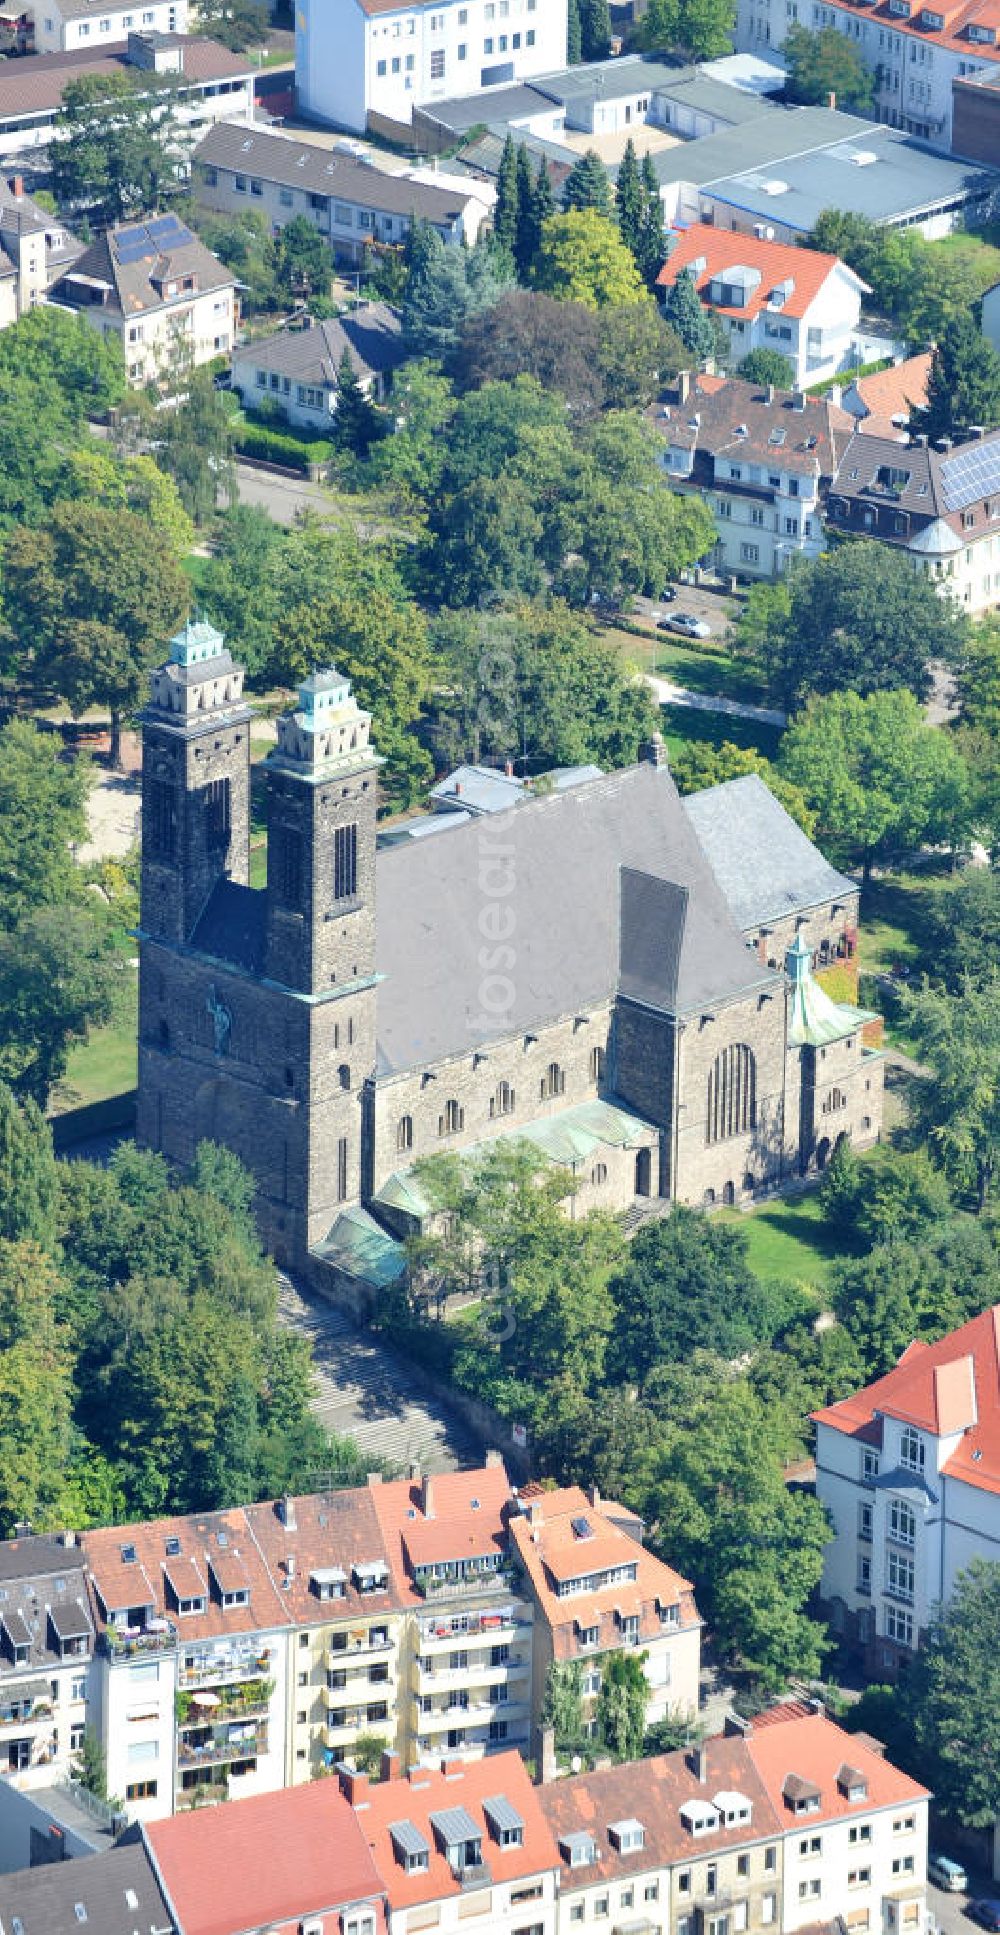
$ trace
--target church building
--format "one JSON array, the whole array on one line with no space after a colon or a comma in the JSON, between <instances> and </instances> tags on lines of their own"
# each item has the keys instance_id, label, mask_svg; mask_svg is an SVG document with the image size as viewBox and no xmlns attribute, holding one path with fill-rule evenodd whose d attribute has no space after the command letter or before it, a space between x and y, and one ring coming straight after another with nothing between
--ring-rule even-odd
<instances>
[{"instance_id":1,"label":"church building","mask_svg":"<svg viewBox=\"0 0 1000 1935\"><path fill-rule=\"evenodd\" d=\"M657 734L635 767L563 787L522 789L508 809L479 818L444 817L432 836L379 846L376 827L379 757L348 680L329 670L306 679L265 763L268 832L266 886L249 885L250 723L241 670L212 626L199 621L174 638L144 714L138 1124L140 1141L183 1164L206 1137L232 1148L255 1177L261 1234L277 1259L308 1270L365 1311L404 1266L402 1243L430 1214L417 1165L434 1154L477 1152L500 1136L521 1136L567 1173L568 1214L599 1206L638 1217L660 1202L739 1203L822 1167L842 1137L862 1147L880 1136L883 1061L866 1039L875 1016L830 999L813 970L856 951L858 888L827 862L753 775L681 800Z\"/></svg>"}]
</instances>

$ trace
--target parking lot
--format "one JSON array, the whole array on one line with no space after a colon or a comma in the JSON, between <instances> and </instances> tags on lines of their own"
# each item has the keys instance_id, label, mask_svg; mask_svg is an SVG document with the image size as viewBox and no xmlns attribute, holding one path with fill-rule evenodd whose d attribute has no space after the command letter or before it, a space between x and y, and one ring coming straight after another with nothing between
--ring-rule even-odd
<instances>
[{"instance_id":1,"label":"parking lot","mask_svg":"<svg viewBox=\"0 0 1000 1935\"><path fill-rule=\"evenodd\" d=\"M635 597L633 615L637 621L655 623L658 618L677 612L687 613L705 621L710 627L713 639L721 641L739 613L740 601L729 594L702 586L678 583L676 587L676 596L668 603L642 597Z\"/></svg>"},{"instance_id":2,"label":"parking lot","mask_svg":"<svg viewBox=\"0 0 1000 1935\"><path fill-rule=\"evenodd\" d=\"M943 1931L943 1935L974 1935L978 1925L968 1914L969 1901L984 1898L1000 1900L1000 1881L993 1880L985 1868L977 1868L963 1860L969 1879L969 1892L965 1894L945 1891L929 1880L927 1892L927 1904L930 1917L937 1928Z\"/></svg>"}]
</instances>

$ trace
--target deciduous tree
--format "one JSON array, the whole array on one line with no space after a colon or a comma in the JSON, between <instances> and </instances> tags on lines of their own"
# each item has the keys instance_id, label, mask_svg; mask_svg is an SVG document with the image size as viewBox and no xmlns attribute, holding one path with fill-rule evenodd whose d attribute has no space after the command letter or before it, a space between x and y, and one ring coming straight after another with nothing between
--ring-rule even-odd
<instances>
[{"instance_id":1,"label":"deciduous tree","mask_svg":"<svg viewBox=\"0 0 1000 1935\"><path fill-rule=\"evenodd\" d=\"M646 1729L646 1710L649 1697L649 1686L643 1669L647 1655L617 1651L603 1657L596 1715L599 1737L603 1745L618 1762L633 1762L641 1757Z\"/></svg>"},{"instance_id":2,"label":"deciduous tree","mask_svg":"<svg viewBox=\"0 0 1000 1935\"><path fill-rule=\"evenodd\" d=\"M750 352L739 364L736 373L742 379L758 385L772 385L779 389L791 390L795 383L795 371L789 359L776 350L758 349Z\"/></svg>"},{"instance_id":3,"label":"deciduous tree","mask_svg":"<svg viewBox=\"0 0 1000 1935\"><path fill-rule=\"evenodd\" d=\"M917 1122L956 1189L969 1193L981 1213L990 1196L1000 1154L1000 979L994 976L978 986L968 983L954 996L927 987L907 998L908 1022L919 1057L932 1069L932 1081L917 1087L915 1099Z\"/></svg>"},{"instance_id":4,"label":"deciduous tree","mask_svg":"<svg viewBox=\"0 0 1000 1935\"><path fill-rule=\"evenodd\" d=\"M816 813L808 804L802 789L789 781L772 762L753 748L741 748L727 741L718 747L700 741L688 741L672 756L671 769L679 791L683 794L695 792L752 774L759 776L783 807L810 838L815 831Z\"/></svg>"},{"instance_id":5,"label":"deciduous tree","mask_svg":"<svg viewBox=\"0 0 1000 1935\"><path fill-rule=\"evenodd\" d=\"M832 93L839 108L863 112L871 106L874 90L874 76L853 43L834 27L813 31L796 23L790 27L785 37L784 53L788 74L786 93L791 101L808 104L825 104Z\"/></svg>"},{"instance_id":6,"label":"deciduous tree","mask_svg":"<svg viewBox=\"0 0 1000 1935\"><path fill-rule=\"evenodd\" d=\"M65 210L85 209L103 224L119 223L134 212L155 209L177 188L180 174L179 125L177 114L178 84L174 77L161 75L155 80L130 70L82 75L69 81L63 91L50 158L51 183L58 202Z\"/></svg>"},{"instance_id":7,"label":"deciduous tree","mask_svg":"<svg viewBox=\"0 0 1000 1935\"><path fill-rule=\"evenodd\" d=\"M537 270L537 286L555 296L582 302L589 308L627 305L644 299L646 293L632 257L611 222L591 206L554 215L544 225Z\"/></svg>"},{"instance_id":8,"label":"deciduous tree","mask_svg":"<svg viewBox=\"0 0 1000 1935\"><path fill-rule=\"evenodd\" d=\"M1000 1812L1000 1565L976 1558L959 1574L947 1603L940 1608L915 1663L908 1704L915 1717L917 1737L926 1764L933 1767L935 1796L943 1810L971 1828L993 1827Z\"/></svg>"}]
</instances>

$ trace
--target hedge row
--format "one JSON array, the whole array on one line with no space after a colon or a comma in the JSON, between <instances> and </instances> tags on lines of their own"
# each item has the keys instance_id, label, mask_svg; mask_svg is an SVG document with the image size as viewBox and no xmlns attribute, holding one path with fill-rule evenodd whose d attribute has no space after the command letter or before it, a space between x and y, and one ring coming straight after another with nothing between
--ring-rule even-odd
<instances>
[{"instance_id":1,"label":"hedge row","mask_svg":"<svg viewBox=\"0 0 1000 1935\"><path fill-rule=\"evenodd\" d=\"M302 440L292 434L267 426L245 422L237 426L234 440L236 449L240 454L292 468L307 474L310 464L320 464L328 461L332 453L332 444L327 440Z\"/></svg>"}]
</instances>

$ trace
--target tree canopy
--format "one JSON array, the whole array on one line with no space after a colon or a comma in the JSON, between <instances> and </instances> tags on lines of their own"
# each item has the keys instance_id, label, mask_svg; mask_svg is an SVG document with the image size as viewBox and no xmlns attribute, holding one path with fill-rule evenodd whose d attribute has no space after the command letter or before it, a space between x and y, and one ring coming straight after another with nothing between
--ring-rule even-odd
<instances>
[{"instance_id":1,"label":"tree canopy","mask_svg":"<svg viewBox=\"0 0 1000 1935\"><path fill-rule=\"evenodd\" d=\"M632 256L613 223L591 206L551 216L544 224L536 271L537 287L559 298L582 302L587 308L620 307L646 299L646 290Z\"/></svg>"},{"instance_id":2,"label":"tree canopy","mask_svg":"<svg viewBox=\"0 0 1000 1935\"><path fill-rule=\"evenodd\" d=\"M935 1801L949 1814L970 1827L992 1827L1000 1811L1000 1565L976 1558L957 1578L948 1603L939 1610L914 1665L908 1700L925 1764L934 1768Z\"/></svg>"},{"instance_id":3,"label":"tree canopy","mask_svg":"<svg viewBox=\"0 0 1000 1935\"><path fill-rule=\"evenodd\" d=\"M683 794L695 792L752 774L759 776L784 808L811 839L815 831L817 814L807 803L803 789L788 780L772 762L753 748L741 748L727 741L716 747L701 741L687 741L671 758L671 770L679 791Z\"/></svg>"},{"instance_id":4,"label":"tree canopy","mask_svg":"<svg viewBox=\"0 0 1000 1935\"><path fill-rule=\"evenodd\" d=\"M80 75L66 84L56 122L57 139L52 142L50 161L51 185L59 205L68 211L83 209L106 225L122 221L134 212L154 210L178 187L180 171L180 126L177 115L178 84L175 77L161 75L155 82L130 70Z\"/></svg>"},{"instance_id":5,"label":"tree canopy","mask_svg":"<svg viewBox=\"0 0 1000 1935\"><path fill-rule=\"evenodd\" d=\"M966 312L949 319L933 352L926 405L914 412L913 425L933 439L966 431L973 425L989 429L1000 423L1000 355L985 336L972 315Z\"/></svg>"},{"instance_id":6,"label":"tree canopy","mask_svg":"<svg viewBox=\"0 0 1000 1935\"><path fill-rule=\"evenodd\" d=\"M843 110L863 113L871 107L874 94L874 76L855 45L833 26L814 31L795 23L790 26L785 37L783 52L787 68L786 94L789 100L797 103L826 105L830 94L834 95L837 107Z\"/></svg>"}]
</instances>

